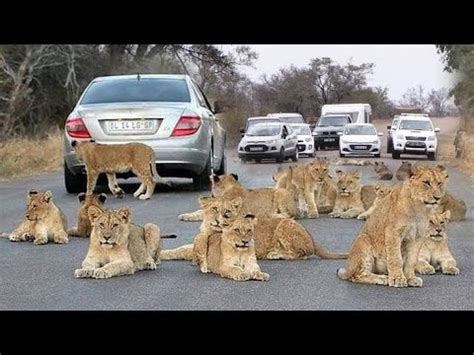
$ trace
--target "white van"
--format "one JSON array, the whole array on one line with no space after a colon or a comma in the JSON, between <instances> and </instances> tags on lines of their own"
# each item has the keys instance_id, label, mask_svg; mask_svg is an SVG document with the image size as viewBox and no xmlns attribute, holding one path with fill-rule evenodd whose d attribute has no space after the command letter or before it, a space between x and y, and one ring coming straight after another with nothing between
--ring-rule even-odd
<instances>
[{"instance_id":1,"label":"white van","mask_svg":"<svg viewBox=\"0 0 474 355\"><path fill-rule=\"evenodd\" d=\"M349 114L351 117L351 123L371 123L371 116L372 112L370 104L330 104L326 105L323 105L321 111L321 116L332 114Z\"/></svg>"}]
</instances>

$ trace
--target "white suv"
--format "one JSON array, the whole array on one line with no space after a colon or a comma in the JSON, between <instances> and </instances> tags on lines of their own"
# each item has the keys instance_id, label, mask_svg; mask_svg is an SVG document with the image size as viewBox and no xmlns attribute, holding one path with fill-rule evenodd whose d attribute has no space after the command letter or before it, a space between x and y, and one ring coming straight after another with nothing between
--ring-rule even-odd
<instances>
[{"instance_id":1,"label":"white suv","mask_svg":"<svg viewBox=\"0 0 474 355\"><path fill-rule=\"evenodd\" d=\"M416 154L427 155L429 160L436 160L437 144L437 140L436 133L440 131L439 128L434 128L432 122L428 116L424 114L402 114L399 118L398 126L392 137L393 145L392 155L393 159L399 159L401 154Z\"/></svg>"}]
</instances>

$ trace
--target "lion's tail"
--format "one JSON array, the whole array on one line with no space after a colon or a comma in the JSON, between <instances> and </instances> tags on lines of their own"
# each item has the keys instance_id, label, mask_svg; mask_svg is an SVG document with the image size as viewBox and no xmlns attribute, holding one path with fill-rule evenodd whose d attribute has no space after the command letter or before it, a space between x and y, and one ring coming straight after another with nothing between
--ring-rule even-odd
<instances>
[{"instance_id":1,"label":"lion's tail","mask_svg":"<svg viewBox=\"0 0 474 355\"><path fill-rule=\"evenodd\" d=\"M1 233L0 234L0 238L9 238L10 234L11 233L7 233L3 232Z\"/></svg>"},{"instance_id":2,"label":"lion's tail","mask_svg":"<svg viewBox=\"0 0 474 355\"><path fill-rule=\"evenodd\" d=\"M203 210L196 210L198 211L187 213L181 214L178 216L179 220L186 221L202 221L203 219Z\"/></svg>"},{"instance_id":3,"label":"lion's tail","mask_svg":"<svg viewBox=\"0 0 474 355\"><path fill-rule=\"evenodd\" d=\"M314 254L318 256L323 259L347 259L349 255L348 253L337 253L331 252L327 250L318 243L312 238L311 238L313 242Z\"/></svg>"}]
</instances>

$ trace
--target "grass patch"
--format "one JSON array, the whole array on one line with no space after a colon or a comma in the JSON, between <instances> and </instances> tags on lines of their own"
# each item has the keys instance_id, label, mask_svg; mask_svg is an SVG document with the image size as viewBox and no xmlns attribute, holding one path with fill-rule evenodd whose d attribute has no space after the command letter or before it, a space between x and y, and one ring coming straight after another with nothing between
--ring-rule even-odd
<instances>
[{"instance_id":1,"label":"grass patch","mask_svg":"<svg viewBox=\"0 0 474 355\"><path fill-rule=\"evenodd\" d=\"M63 164L63 131L58 128L40 136L14 138L0 142L0 180L10 180L35 175L42 173L60 170Z\"/></svg>"}]
</instances>

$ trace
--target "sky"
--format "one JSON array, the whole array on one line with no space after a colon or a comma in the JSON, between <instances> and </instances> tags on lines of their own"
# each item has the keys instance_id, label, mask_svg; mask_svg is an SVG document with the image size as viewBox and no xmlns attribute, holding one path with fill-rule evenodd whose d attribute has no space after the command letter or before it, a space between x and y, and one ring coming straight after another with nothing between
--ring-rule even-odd
<instances>
[{"instance_id":1,"label":"sky","mask_svg":"<svg viewBox=\"0 0 474 355\"><path fill-rule=\"evenodd\" d=\"M437 89L444 87L449 89L452 85L452 77L443 70L444 65L434 45L250 45L259 55L254 68L243 68L244 72L253 80L258 81L263 73L270 75L277 72L279 68L294 65L298 67L305 67L313 57L329 57L341 64L345 64L351 61L354 65L369 62L376 64L372 74L368 79L368 86L380 86L388 88L388 95L391 100L398 101L407 89L420 84L428 90ZM224 45L224 50L232 48L234 46Z\"/></svg>"}]
</instances>

